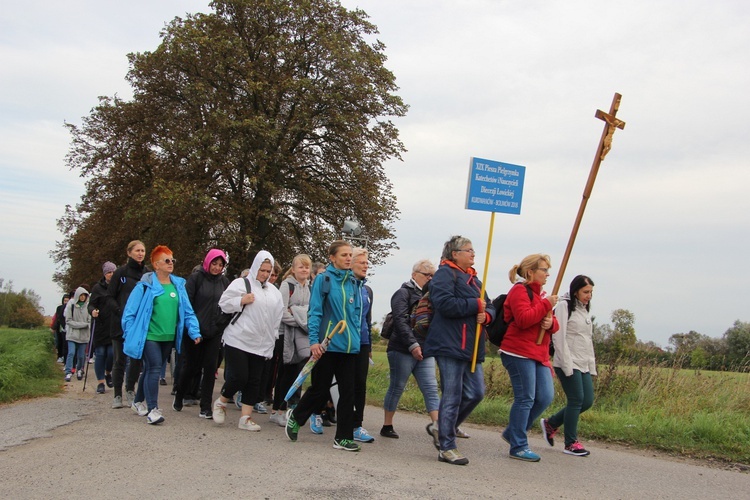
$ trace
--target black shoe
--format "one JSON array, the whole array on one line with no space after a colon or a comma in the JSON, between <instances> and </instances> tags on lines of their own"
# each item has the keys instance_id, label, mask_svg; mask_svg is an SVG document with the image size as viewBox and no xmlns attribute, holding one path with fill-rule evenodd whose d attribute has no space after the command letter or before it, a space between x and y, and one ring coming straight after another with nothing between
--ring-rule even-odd
<instances>
[{"instance_id":1,"label":"black shoe","mask_svg":"<svg viewBox=\"0 0 750 500\"><path fill-rule=\"evenodd\" d=\"M174 411L181 411L183 408L183 403L182 399L178 399L175 395L175 397L173 401L172 407Z\"/></svg>"},{"instance_id":2,"label":"black shoe","mask_svg":"<svg viewBox=\"0 0 750 500\"><path fill-rule=\"evenodd\" d=\"M326 411L321 412L321 423L323 427L331 427L332 425L329 419L328 415Z\"/></svg>"},{"instance_id":3,"label":"black shoe","mask_svg":"<svg viewBox=\"0 0 750 500\"><path fill-rule=\"evenodd\" d=\"M175 394L176 396L176 388L173 387L173 388L170 394L174 396Z\"/></svg>"},{"instance_id":4,"label":"black shoe","mask_svg":"<svg viewBox=\"0 0 750 500\"><path fill-rule=\"evenodd\" d=\"M383 426L380 431L380 435L384 437L397 439L400 437L399 436L395 430L394 430L392 425L388 425L390 426Z\"/></svg>"},{"instance_id":5,"label":"black shoe","mask_svg":"<svg viewBox=\"0 0 750 500\"><path fill-rule=\"evenodd\" d=\"M210 419L214 418L211 410L201 410L199 414L199 418Z\"/></svg>"},{"instance_id":6,"label":"black shoe","mask_svg":"<svg viewBox=\"0 0 750 500\"><path fill-rule=\"evenodd\" d=\"M96 391L99 394L104 394L105 392L105 384L103 383L99 383Z\"/></svg>"},{"instance_id":7,"label":"black shoe","mask_svg":"<svg viewBox=\"0 0 750 500\"><path fill-rule=\"evenodd\" d=\"M105 374L105 380L107 387L113 388L113 385L111 373L109 374Z\"/></svg>"},{"instance_id":8,"label":"black shoe","mask_svg":"<svg viewBox=\"0 0 750 500\"><path fill-rule=\"evenodd\" d=\"M167 383L166 379L162 378L160 378L159 383L160 385L165 386L167 385Z\"/></svg>"}]
</instances>

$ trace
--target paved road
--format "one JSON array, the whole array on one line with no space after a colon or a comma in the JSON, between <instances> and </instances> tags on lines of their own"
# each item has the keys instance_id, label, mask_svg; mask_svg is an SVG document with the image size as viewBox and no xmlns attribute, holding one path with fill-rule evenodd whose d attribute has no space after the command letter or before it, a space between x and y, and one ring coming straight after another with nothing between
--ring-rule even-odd
<instances>
[{"instance_id":1,"label":"paved road","mask_svg":"<svg viewBox=\"0 0 750 500\"><path fill-rule=\"evenodd\" d=\"M500 438L498 429L465 425L472 437L458 444L470 461L466 468L439 463L430 439L424 430L425 416L397 413L395 426L401 437L398 441L379 437L357 454L332 449L332 428L320 437L303 428L297 443L288 442L282 428L269 423L266 415L255 419L263 427L259 434L238 430L239 410L229 409L225 425L197 418L198 407L187 407L180 413L172 411L168 387L163 387L160 401L167 421L154 427L128 409L110 410L111 392L97 396L92 385L82 394L82 382L73 381L64 395L54 398L44 398L0 407L0 498L67 498L87 496L165 498L508 498L673 498L678 499L750 498L750 474L719 469L594 443L585 444L593 452L588 459L563 455L561 447L549 448L536 434L530 445L544 457L534 465L509 459L507 446ZM382 422L382 409L368 406L364 426L376 434Z\"/></svg>"}]
</instances>

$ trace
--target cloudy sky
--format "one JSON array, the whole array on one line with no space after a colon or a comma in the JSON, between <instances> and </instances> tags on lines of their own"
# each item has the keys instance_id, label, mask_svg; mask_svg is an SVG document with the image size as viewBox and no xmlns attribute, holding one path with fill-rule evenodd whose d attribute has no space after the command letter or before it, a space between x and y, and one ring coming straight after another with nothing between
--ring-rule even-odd
<instances>
[{"instance_id":1,"label":"cloudy sky","mask_svg":"<svg viewBox=\"0 0 750 500\"><path fill-rule=\"evenodd\" d=\"M471 238L477 251L477 271L484 274L490 214L464 210L469 162L472 156L527 166L521 215L497 215L486 282L491 297L509 288L508 270L528 253L550 253L553 285L604 124L593 116L597 109L608 110L615 91L623 95L618 117L628 124L615 134L612 151L603 163L564 278L564 289L575 274L589 274L596 284L593 308L600 322L608 322L612 310L623 307L634 313L637 338L666 346L671 334L693 330L718 338L736 320L750 321L747 304L749 222L750 94L750 4L741 1L635 0L627 2L551 1L344 0L343 6L364 9L378 28L402 96L410 106L409 114L396 122L408 151L402 159L385 165L399 200L401 218L396 227L399 249L372 273L376 319L389 311L389 300L418 258L438 259L444 241L455 233ZM67 204L75 205L83 191L83 181L63 163L70 141L63 122L80 124L101 95L129 97L126 53L156 49L163 24L185 12L208 11L208 1L139 0L118 4L90 0L52 2L6 3L0 23L0 166L0 277L37 292L47 313L53 312L61 293L50 279L56 267L47 254L61 237L54 225Z\"/></svg>"}]
</instances>

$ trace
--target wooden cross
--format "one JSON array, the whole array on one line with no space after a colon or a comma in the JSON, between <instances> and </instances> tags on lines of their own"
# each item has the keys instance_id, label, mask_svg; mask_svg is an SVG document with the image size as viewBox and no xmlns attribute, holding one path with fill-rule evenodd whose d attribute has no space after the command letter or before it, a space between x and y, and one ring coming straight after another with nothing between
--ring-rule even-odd
<instances>
[{"instance_id":1,"label":"wooden cross","mask_svg":"<svg viewBox=\"0 0 750 500\"><path fill-rule=\"evenodd\" d=\"M595 113L595 117L603 120L605 124L600 141L583 194L583 198L562 260L552 292L552 295L557 295L559 291L562 281L584 212L594 184L600 165L610 150L613 136L616 129L624 129L626 123L616 117L622 96L618 93L615 93L608 114L598 109ZM538 337L537 344L541 344L544 337L545 331L541 329Z\"/></svg>"}]
</instances>

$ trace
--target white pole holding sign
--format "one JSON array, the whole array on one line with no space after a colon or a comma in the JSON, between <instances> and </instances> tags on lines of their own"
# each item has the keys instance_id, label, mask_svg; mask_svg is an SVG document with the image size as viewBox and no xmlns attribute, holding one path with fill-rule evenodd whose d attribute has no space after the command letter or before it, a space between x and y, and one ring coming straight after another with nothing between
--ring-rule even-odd
<instances>
[{"instance_id":1,"label":"white pole holding sign","mask_svg":"<svg viewBox=\"0 0 750 500\"><path fill-rule=\"evenodd\" d=\"M470 163L469 179L467 189L466 209L491 212L490 225L480 298L484 299L494 227L494 220L496 212L520 215L525 175L525 167L496 161L472 157ZM471 373L475 371L482 325L477 324L471 368Z\"/></svg>"}]
</instances>

